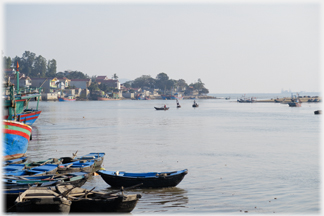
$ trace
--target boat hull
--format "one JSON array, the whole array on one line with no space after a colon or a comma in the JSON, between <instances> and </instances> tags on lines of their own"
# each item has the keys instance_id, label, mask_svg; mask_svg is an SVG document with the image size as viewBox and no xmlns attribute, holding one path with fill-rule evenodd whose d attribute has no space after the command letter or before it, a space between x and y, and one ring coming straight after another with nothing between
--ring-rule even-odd
<instances>
[{"instance_id":1,"label":"boat hull","mask_svg":"<svg viewBox=\"0 0 324 216\"><path fill-rule=\"evenodd\" d=\"M132 176L120 176L113 173L115 172L107 171L98 171L97 173L101 176L104 181L112 187L130 187L139 184L143 184L138 187L141 188L157 188L174 187L180 183L188 172L188 170L181 170L183 171L168 172L164 175L161 173L152 173L136 174L128 173Z\"/></svg>"},{"instance_id":2,"label":"boat hull","mask_svg":"<svg viewBox=\"0 0 324 216\"><path fill-rule=\"evenodd\" d=\"M301 103L300 103L290 102L292 103L288 103L289 107L301 107Z\"/></svg>"},{"instance_id":3,"label":"boat hull","mask_svg":"<svg viewBox=\"0 0 324 216\"><path fill-rule=\"evenodd\" d=\"M27 150L29 140L30 140L32 129L31 127L25 124L13 121L7 120L3 120L3 135L4 133L3 142L3 159L5 160L9 160L22 157L26 155L25 154Z\"/></svg>"},{"instance_id":4,"label":"boat hull","mask_svg":"<svg viewBox=\"0 0 324 216\"><path fill-rule=\"evenodd\" d=\"M153 107L157 110L168 110L169 108L170 107L163 108L165 107Z\"/></svg>"},{"instance_id":5,"label":"boat hull","mask_svg":"<svg viewBox=\"0 0 324 216\"><path fill-rule=\"evenodd\" d=\"M24 112L17 115L17 121L28 125L32 125L38 118L41 113L41 111L31 110L25 110ZM8 119L8 116L4 116L4 119Z\"/></svg>"},{"instance_id":6,"label":"boat hull","mask_svg":"<svg viewBox=\"0 0 324 216\"><path fill-rule=\"evenodd\" d=\"M72 99L66 98L58 97L58 100L61 102L65 102L76 101L76 99Z\"/></svg>"}]
</instances>

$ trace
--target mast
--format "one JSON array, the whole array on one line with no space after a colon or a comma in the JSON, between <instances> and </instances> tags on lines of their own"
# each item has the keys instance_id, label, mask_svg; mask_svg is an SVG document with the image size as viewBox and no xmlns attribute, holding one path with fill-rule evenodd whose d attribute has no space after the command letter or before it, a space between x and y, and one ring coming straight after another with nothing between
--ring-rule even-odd
<instances>
[{"instance_id":1,"label":"mast","mask_svg":"<svg viewBox=\"0 0 324 216\"><path fill-rule=\"evenodd\" d=\"M16 81L17 79L16 90L17 94L19 94L19 64L17 60L16 73Z\"/></svg>"}]
</instances>

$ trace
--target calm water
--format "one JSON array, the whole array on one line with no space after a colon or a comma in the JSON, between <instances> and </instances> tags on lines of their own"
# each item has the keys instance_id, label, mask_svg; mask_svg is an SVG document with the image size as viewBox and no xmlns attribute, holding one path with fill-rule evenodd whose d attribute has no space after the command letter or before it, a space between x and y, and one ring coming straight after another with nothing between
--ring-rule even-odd
<instances>
[{"instance_id":1,"label":"calm water","mask_svg":"<svg viewBox=\"0 0 324 216\"><path fill-rule=\"evenodd\" d=\"M303 102L302 107L292 108L282 104L268 103L241 104L231 101L219 99L215 100L196 100L201 107L195 109L191 107L193 100L180 100L182 108L176 109L176 102L159 100L143 101L126 100L122 101L50 102L40 102L42 113L33 127L33 138L28 148L27 156L32 160L39 160L53 157L72 156L72 152L79 151L78 156L93 152L106 152L103 168L107 170L140 172L181 170L186 168L190 171L176 188L152 190L136 189L127 193L141 193L142 197L132 214L142 213L193 214L204 213L225 214L266 213L320 214L320 115L314 115L315 110L321 109L321 104ZM92 189L110 191L109 186L98 176L94 176L82 187ZM152 107L165 104L171 108L167 111L157 111Z\"/></svg>"}]
</instances>

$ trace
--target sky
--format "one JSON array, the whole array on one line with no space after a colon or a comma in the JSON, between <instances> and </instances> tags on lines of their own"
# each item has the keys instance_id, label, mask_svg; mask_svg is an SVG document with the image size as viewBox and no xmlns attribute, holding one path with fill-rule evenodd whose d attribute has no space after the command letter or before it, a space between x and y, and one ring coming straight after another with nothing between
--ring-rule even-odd
<instances>
[{"instance_id":1,"label":"sky","mask_svg":"<svg viewBox=\"0 0 324 216\"><path fill-rule=\"evenodd\" d=\"M159 1L155 4L148 2L102 2L73 1L67 3L15 2L6 1L3 5L3 55L9 57L21 56L26 51L30 51L49 60L53 59L57 60L57 71L74 70L80 71L90 76L106 75L110 78L116 73L120 80L132 80L143 75L149 75L154 78L161 72L166 73L170 79L183 79L189 84L201 80L210 93L276 93L282 90L317 92L321 91L320 84L320 56L321 52L320 35L322 29L320 25L320 1L299 2L286 1L262 2L230 1L226 2L208 1L202 3L181 1L175 3Z\"/></svg>"}]
</instances>

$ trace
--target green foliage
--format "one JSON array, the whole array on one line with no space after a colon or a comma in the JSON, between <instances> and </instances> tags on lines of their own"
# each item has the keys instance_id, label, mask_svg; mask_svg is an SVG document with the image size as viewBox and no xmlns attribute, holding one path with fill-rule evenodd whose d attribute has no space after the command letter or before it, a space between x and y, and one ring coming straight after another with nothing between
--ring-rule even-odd
<instances>
[{"instance_id":1,"label":"green foliage","mask_svg":"<svg viewBox=\"0 0 324 216\"><path fill-rule=\"evenodd\" d=\"M10 69L12 65L12 61L10 57L8 57L4 56L3 59L3 68L6 69Z\"/></svg>"},{"instance_id":2,"label":"green foliage","mask_svg":"<svg viewBox=\"0 0 324 216\"><path fill-rule=\"evenodd\" d=\"M145 87L154 88L155 84L155 80L149 75L143 75L140 77L135 79L132 83L132 87L135 88L141 88Z\"/></svg>"},{"instance_id":3,"label":"green foliage","mask_svg":"<svg viewBox=\"0 0 324 216\"><path fill-rule=\"evenodd\" d=\"M118 79L118 75L117 77L116 73L112 76L112 80L113 79L117 80Z\"/></svg>"},{"instance_id":4,"label":"green foliage","mask_svg":"<svg viewBox=\"0 0 324 216\"><path fill-rule=\"evenodd\" d=\"M88 88L91 92L100 90L98 84L96 82L92 82L90 86Z\"/></svg>"}]
</instances>

